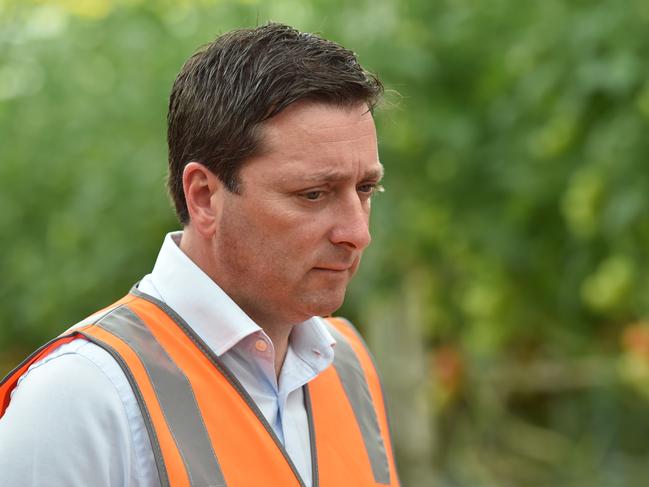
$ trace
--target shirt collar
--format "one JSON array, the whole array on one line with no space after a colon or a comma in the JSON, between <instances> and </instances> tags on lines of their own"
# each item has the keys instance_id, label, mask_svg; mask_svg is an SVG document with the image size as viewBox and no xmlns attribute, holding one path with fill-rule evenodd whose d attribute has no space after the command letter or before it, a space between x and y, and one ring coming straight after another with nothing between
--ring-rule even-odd
<instances>
[{"instance_id":1,"label":"shirt collar","mask_svg":"<svg viewBox=\"0 0 649 487\"><path fill-rule=\"evenodd\" d=\"M167 233L151 274L151 282L158 292L162 301L175 310L218 356L222 355L246 337L254 333L264 333L262 329L206 274L179 248L182 231ZM290 336L290 347L304 360L320 354L327 361L333 360L333 347L336 343L322 318L313 317L295 326Z\"/></svg>"}]
</instances>

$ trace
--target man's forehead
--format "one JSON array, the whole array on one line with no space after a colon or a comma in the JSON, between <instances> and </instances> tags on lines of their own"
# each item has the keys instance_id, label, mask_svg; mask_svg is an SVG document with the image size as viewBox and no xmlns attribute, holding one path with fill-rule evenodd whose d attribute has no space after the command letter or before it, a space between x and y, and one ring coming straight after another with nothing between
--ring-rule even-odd
<instances>
[{"instance_id":1,"label":"man's forehead","mask_svg":"<svg viewBox=\"0 0 649 487\"><path fill-rule=\"evenodd\" d=\"M286 133L298 134L305 137L313 136L327 140L329 134L338 141L340 131L344 131L349 127L359 125L366 126L370 129L374 128L373 116L365 103L349 106L339 106L321 103L302 101L294 103L274 117L265 122L262 126L266 136L270 139L283 137Z\"/></svg>"},{"instance_id":2,"label":"man's forehead","mask_svg":"<svg viewBox=\"0 0 649 487\"><path fill-rule=\"evenodd\" d=\"M325 182L339 180L379 180L384 170L379 162L376 131L371 114L365 105L360 104L352 107L341 107L321 104L298 102L263 124L261 135L261 149L255 159L268 162L261 171L269 178Z\"/></svg>"},{"instance_id":3,"label":"man's forehead","mask_svg":"<svg viewBox=\"0 0 649 487\"><path fill-rule=\"evenodd\" d=\"M336 168L324 168L307 172L303 172L301 175L304 180L316 182L335 182L347 179L354 176L347 171ZM384 173L384 167L378 160L376 163L362 169L359 175L362 180L382 180Z\"/></svg>"}]
</instances>

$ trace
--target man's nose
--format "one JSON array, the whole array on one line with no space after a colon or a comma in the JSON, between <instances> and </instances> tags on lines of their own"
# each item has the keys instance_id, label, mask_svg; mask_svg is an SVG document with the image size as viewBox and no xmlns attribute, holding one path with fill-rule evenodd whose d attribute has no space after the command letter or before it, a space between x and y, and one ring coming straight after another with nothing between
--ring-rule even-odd
<instances>
[{"instance_id":1,"label":"man's nose","mask_svg":"<svg viewBox=\"0 0 649 487\"><path fill-rule=\"evenodd\" d=\"M368 201L363 201L355 194L341 203L333 217L335 221L331 235L331 241L336 244L344 245L356 250L362 250L370 244L371 238L369 227L370 206Z\"/></svg>"}]
</instances>

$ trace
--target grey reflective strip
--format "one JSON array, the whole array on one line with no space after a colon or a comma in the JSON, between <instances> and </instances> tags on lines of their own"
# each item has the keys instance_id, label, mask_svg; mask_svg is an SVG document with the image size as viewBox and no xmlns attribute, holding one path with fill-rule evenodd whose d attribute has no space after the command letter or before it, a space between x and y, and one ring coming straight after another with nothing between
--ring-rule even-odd
<instances>
[{"instance_id":1,"label":"grey reflective strip","mask_svg":"<svg viewBox=\"0 0 649 487\"><path fill-rule=\"evenodd\" d=\"M112 346L82 330L81 334L85 336L88 340L107 351L116 361L122 369L130 385L138 403L146 427L148 432L152 449L158 472L158 477L162 487L168 487L170 486L167 472L157 436L145 401L134 377L128 366L120 354L112 347Z\"/></svg>"},{"instance_id":2,"label":"grey reflective strip","mask_svg":"<svg viewBox=\"0 0 649 487\"><path fill-rule=\"evenodd\" d=\"M115 309L124 305L120 304L114 304L103 310L95 313L85 318L81 321L72 326L68 331L73 331L88 325L94 324L101 320L103 317Z\"/></svg>"},{"instance_id":3,"label":"grey reflective strip","mask_svg":"<svg viewBox=\"0 0 649 487\"><path fill-rule=\"evenodd\" d=\"M135 313L126 307L120 307L101 319L97 325L116 336L128 344L139 357L151 381L170 431L175 441L185 466L191 486L227 487L224 479L201 415L189 380L175 364Z\"/></svg>"},{"instance_id":4,"label":"grey reflective strip","mask_svg":"<svg viewBox=\"0 0 649 487\"><path fill-rule=\"evenodd\" d=\"M365 350L369 357L376 372L379 377L379 384L381 391L382 399L383 397L384 413L388 429L387 433L390 444L395 445L392 437L392 428L390 419L388 398L385 392L384 383L380 380L380 376L375 358L370 352L362 337L356 328L349 321L344 318L339 318L348 323L350 328L361 342ZM398 475L398 466L395 465L395 479L393 483L397 485L401 485ZM396 463L396 458L391 459Z\"/></svg>"},{"instance_id":5,"label":"grey reflective strip","mask_svg":"<svg viewBox=\"0 0 649 487\"><path fill-rule=\"evenodd\" d=\"M390 485L390 474L385 446L382 438L374 405L370 395L368 383L359 360L348 341L333 325L327 323L330 331L336 340L334 359L334 367L342 383L343 387L352 407L363 438L371 465L375 481L380 484Z\"/></svg>"}]
</instances>

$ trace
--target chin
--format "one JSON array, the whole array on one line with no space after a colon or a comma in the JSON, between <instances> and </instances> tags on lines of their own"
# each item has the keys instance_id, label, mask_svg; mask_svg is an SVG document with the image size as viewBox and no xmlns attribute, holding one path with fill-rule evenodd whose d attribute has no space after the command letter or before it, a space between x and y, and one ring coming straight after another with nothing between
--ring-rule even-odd
<instances>
[{"instance_id":1,"label":"chin","mask_svg":"<svg viewBox=\"0 0 649 487\"><path fill-rule=\"evenodd\" d=\"M327 316L331 315L341 307L344 301L345 293L343 292L339 295L328 294L325 296L319 296L319 298L310 302L308 307L310 316Z\"/></svg>"}]
</instances>

